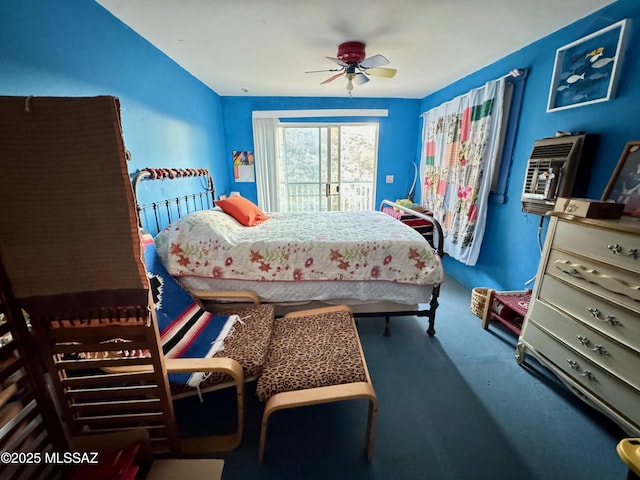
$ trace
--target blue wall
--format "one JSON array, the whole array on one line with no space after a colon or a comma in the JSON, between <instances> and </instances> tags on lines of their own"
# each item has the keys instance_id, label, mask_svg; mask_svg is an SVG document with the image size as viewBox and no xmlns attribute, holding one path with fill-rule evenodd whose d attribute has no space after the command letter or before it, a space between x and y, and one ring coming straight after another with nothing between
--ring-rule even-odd
<instances>
[{"instance_id":1,"label":"blue wall","mask_svg":"<svg viewBox=\"0 0 640 480\"><path fill-rule=\"evenodd\" d=\"M445 268L448 273L470 287L486 286L503 290L515 290L524 288L524 283L535 275L540 256L536 238L540 216L522 213L520 200L527 161L535 140L554 135L556 131L599 133L599 142L587 190L588 198L599 200L627 141L640 139L639 106L640 102L640 3L636 0L619 0L613 4L424 98L421 107L421 113L481 85L487 81L501 76L515 68L529 68L508 187L506 204L491 202L483 245L476 267L467 267L452 259L445 259ZM625 18L631 19L627 46L616 96L611 101L547 113L546 108L556 49ZM543 241L548 221L545 217L543 229Z\"/></svg>"},{"instance_id":2,"label":"blue wall","mask_svg":"<svg viewBox=\"0 0 640 480\"><path fill-rule=\"evenodd\" d=\"M113 95L120 98L124 140L133 157L129 167L130 172L146 167L208 167L212 169L217 188L227 190L227 173L222 161L224 139L220 97L96 3L80 0L49 1L45 0L3 0L0 4L0 95L69 96ZM156 183L150 197L164 195L165 186Z\"/></svg>"},{"instance_id":3,"label":"blue wall","mask_svg":"<svg viewBox=\"0 0 640 480\"><path fill-rule=\"evenodd\" d=\"M133 155L130 171L149 166L211 167L219 194L235 190L252 199L256 199L255 184L234 184L231 161L231 150L252 150L251 110L295 110L333 108L389 109L389 117L372 119L352 118L342 120L374 120L380 123L377 205L382 198L394 199L406 196L413 177L412 161L418 161L421 127L420 113L516 68L528 68L523 105L508 186L506 203L491 202L485 239L478 264L474 267L466 267L451 259L445 259L446 272L469 286L488 286L504 290L520 289L535 273L539 257L536 235L540 217L521 213L520 197L525 166L534 141L552 135L557 131L584 131L601 134L588 188L588 197L599 198L627 141L640 139L640 123L638 119L640 68L640 1L621 0L420 100L355 98L263 97L220 97L93 1L80 0L3 0L0 4L0 95L71 96L113 95L120 98L125 143ZM624 18L632 19L628 44L616 97L607 102L546 114L547 97L556 49ZM385 175L395 175L395 184L385 184ZM166 195L162 186L157 195Z\"/></svg>"},{"instance_id":4,"label":"blue wall","mask_svg":"<svg viewBox=\"0 0 640 480\"><path fill-rule=\"evenodd\" d=\"M230 159L232 150L253 150L252 120L252 111L277 110L353 109L388 109L388 117L308 118L302 120L307 121L329 122L333 121L356 122L379 122L378 160L375 208L384 199L405 198L411 186L414 169L410 162L416 160L416 148L419 136L418 125L420 101L404 99L339 98L291 97L222 97L222 102L225 131L226 157ZM238 191L247 198L257 201L256 183L236 183L233 178L232 166L229 159L228 170L230 190ZM391 184L385 184L385 175L394 175L395 181ZM295 119L284 119L283 121L295 121Z\"/></svg>"}]
</instances>

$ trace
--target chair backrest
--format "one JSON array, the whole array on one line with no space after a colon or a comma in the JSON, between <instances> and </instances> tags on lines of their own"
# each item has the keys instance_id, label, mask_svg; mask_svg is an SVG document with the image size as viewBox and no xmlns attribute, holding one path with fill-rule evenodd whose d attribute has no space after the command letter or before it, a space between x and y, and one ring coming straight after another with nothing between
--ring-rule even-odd
<instances>
[{"instance_id":1,"label":"chair backrest","mask_svg":"<svg viewBox=\"0 0 640 480\"><path fill-rule=\"evenodd\" d=\"M0 210L0 253L12 291L20 305L29 315L55 390L60 410L72 434L139 428L149 429L152 444L160 451L179 451L179 441L163 358L158 345L158 333L149 298L149 285L141 253L138 222L121 127L119 101L113 97L0 97L0 156L3 160L3 170L0 176L0 201L5 207ZM108 372L110 366L138 365L142 371L128 374ZM128 350L143 351L146 355L126 356Z\"/></svg>"},{"instance_id":2,"label":"chair backrest","mask_svg":"<svg viewBox=\"0 0 640 480\"><path fill-rule=\"evenodd\" d=\"M65 320L53 319L39 322L36 327L37 336L56 390L61 412L72 435L93 434L118 430L146 429L149 433L152 450L157 453L178 452L180 448L178 434L163 355L159 347L159 339L156 324L147 311L141 310L126 317L77 320ZM112 368L134 366L136 371L124 373L109 370Z\"/></svg>"}]
</instances>

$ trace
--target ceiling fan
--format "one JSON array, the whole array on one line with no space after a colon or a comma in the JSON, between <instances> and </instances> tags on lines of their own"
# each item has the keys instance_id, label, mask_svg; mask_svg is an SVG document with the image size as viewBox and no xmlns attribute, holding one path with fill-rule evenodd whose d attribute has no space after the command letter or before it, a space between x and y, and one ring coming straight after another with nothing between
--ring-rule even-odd
<instances>
[{"instance_id":1,"label":"ceiling fan","mask_svg":"<svg viewBox=\"0 0 640 480\"><path fill-rule=\"evenodd\" d=\"M350 96L353 89L353 83L360 85L366 83L370 80L368 76L377 76L391 78L396 74L397 70L390 68L380 68L390 63L388 59L382 55L377 54L367 58L365 52L365 44L361 42L353 41L342 43L338 48L337 57L325 57L337 64L342 68L308 71L304 73L331 72L338 72L320 83L325 84L333 81L340 77L344 76L348 79L346 88Z\"/></svg>"}]
</instances>

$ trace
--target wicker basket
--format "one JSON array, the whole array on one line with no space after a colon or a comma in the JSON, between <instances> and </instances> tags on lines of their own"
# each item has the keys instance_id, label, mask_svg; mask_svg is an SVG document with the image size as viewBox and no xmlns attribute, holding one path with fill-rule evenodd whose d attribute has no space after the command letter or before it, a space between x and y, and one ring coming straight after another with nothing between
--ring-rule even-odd
<instances>
[{"instance_id":1,"label":"wicker basket","mask_svg":"<svg viewBox=\"0 0 640 480\"><path fill-rule=\"evenodd\" d=\"M483 314L489 294L489 288L477 287L472 289L470 309L476 316L482 319L483 318Z\"/></svg>"}]
</instances>

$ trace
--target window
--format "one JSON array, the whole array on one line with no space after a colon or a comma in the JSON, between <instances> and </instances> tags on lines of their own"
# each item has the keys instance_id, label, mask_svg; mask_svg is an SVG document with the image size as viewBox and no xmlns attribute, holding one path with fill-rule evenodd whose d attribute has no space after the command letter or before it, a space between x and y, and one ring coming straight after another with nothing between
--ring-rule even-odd
<instances>
[{"instance_id":1,"label":"window","mask_svg":"<svg viewBox=\"0 0 640 480\"><path fill-rule=\"evenodd\" d=\"M278 130L278 203L280 210L294 212L301 211L366 210L373 209L375 196L375 179L377 160L378 123L349 123L345 124L329 123L280 123Z\"/></svg>"}]
</instances>

